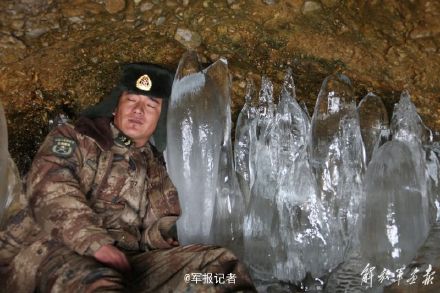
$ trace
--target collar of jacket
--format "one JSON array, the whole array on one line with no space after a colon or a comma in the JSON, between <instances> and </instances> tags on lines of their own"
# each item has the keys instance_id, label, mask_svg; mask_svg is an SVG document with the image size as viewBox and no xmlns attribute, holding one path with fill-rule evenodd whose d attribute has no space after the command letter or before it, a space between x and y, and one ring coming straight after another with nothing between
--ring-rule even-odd
<instances>
[{"instance_id":1,"label":"collar of jacket","mask_svg":"<svg viewBox=\"0 0 440 293\"><path fill-rule=\"evenodd\" d=\"M90 137L95 140L98 145L105 151L109 151L114 143L113 135L111 129L110 123L112 118L104 117L100 117L91 119L82 115L75 123L75 130L84 135Z\"/></svg>"},{"instance_id":2,"label":"collar of jacket","mask_svg":"<svg viewBox=\"0 0 440 293\"><path fill-rule=\"evenodd\" d=\"M114 140L115 144L119 145L120 146L128 148L129 147L133 145L134 143L131 138L130 138L127 136L115 126L114 125L113 123L110 123L110 127L112 132L112 136Z\"/></svg>"}]
</instances>

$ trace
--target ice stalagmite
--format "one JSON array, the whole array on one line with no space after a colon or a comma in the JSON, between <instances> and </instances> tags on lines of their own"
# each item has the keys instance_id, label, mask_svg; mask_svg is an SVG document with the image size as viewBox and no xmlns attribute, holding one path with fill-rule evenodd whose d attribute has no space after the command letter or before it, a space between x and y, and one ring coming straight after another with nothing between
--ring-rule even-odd
<instances>
[{"instance_id":1,"label":"ice stalagmite","mask_svg":"<svg viewBox=\"0 0 440 293\"><path fill-rule=\"evenodd\" d=\"M243 256L243 221L245 209L245 205L234 167L231 137L231 128L232 126L230 104L231 104L230 98L231 84L227 82L223 91L224 104L222 106L225 113L225 122L223 132L224 135L221 144L218 166L218 172L214 210L211 233L215 244L222 245L233 250L238 255Z\"/></svg>"},{"instance_id":2,"label":"ice stalagmite","mask_svg":"<svg viewBox=\"0 0 440 293\"><path fill-rule=\"evenodd\" d=\"M380 97L372 93L368 93L360 102L358 108L361 132L366 152L366 162L369 162L375 150L388 140L390 132L389 125L389 120L386 108Z\"/></svg>"},{"instance_id":3,"label":"ice stalagmite","mask_svg":"<svg viewBox=\"0 0 440 293\"><path fill-rule=\"evenodd\" d=\"M2 104L0 102L0 229L3 228L6 219L14 213L14 212L19 206L23 202L21 180L18 170L8 151L8 141L7 124L5 115Z\"/></svg>"},{"instance_id":4,"label":"ice stalagmite","mask_svg":"<svg viewBox=\"0 0 440 293\"><path fill-rule=\"evenodd\" d=\"M0 219L2 218L5 210L8 197L7 191L8 187L7 177L8 161L9 154L8 153L8 139L6 118L4 112L2 104L0 102Z\"/></svg>"},{"instance_id":5,"label":"ice stalagmite","mask_svg":"<svg viewBox=\"0 0 440 293\"><path fill-rule=\"evenodd\" d=\"M364 184L366 199L365 217L363 223L361 232L361 250L363 255L373 264L380 268L397 269L409 263L415 255L418 249L425 240L429 231L427 185L425 165L425 157L421 145L424 127L408 94L405 90L394 110L391 126L393 136L391 141L381 146L371 160L366 173Z\"/></svg>"},{"instance_id":6,"label":"ice stalagmite","mask_svg":"<svg viewBox=\"0 0 440 293\"><path fill-rule=\"evenodd\" d=\"M274 130L277 137L277 144L274 145L278 153L279 163L279 176L285 176L285 175L295 159L299 154L299 150L306 145L310 127L310 122L308 117L296 100L295 87L291 70L289 69L286 74L281 94L280 102L277 107L277 111L275 117L275 125Z\"/></svg>"},{"instance_id":7,"label":"ice stalagmite","mask_svg":"<svg viewBox=\"0 0 440 293\"><path fill-rule=\"evenodd\" d=\"M257 110L256 129L257 140L261 140L268 128L273 122L275 107L273 100L273 83L269 80L267 76L262 76L261 87L259 95L258 109Z\"/></svg>"},{"instance_id":8,"label":"ice stalagmite","mask_svg":"<svg viewBox=\"0 0 440 293\"><path fill-rule=\"evenodd\" d=\"M218 176L218 165L221 146L226 135L231 135L225 133L227 118L227 106L229 99L230 82L226 60L220 59L207 68L201 71L196 52L187 52L181 59L178 67L173 85L167 120L167 156L168 168L171 178L178 190L183 214L177 223L179 240L183 244L198 242L203 243L212 243L211 234L211 229Z\"/></svg>"},{"instance_id":9,"label":"ice stalagmite","mask_svg":"<svg viewBox=\"0 0 440 293\"><path fill-rule=\"evenodd\" d=\"M421 143L424 139L426 129L419 115L418 114L414 104L411 102L411 98L408 91L404 90L401 94L400 99L398 104L396 104L393 113L391 123L392 136L393 140L399 140L408 143Z\"/></svg>"},{"instance_id":10,"label":"ice stalagmite","mask_svg":"<svg viewBox=\"0 0 440 293\"><path fill-rule=\"evenodd\" d=\"M276 149L271 149L273 139L271 129L274 123L273 86L269 79L263 76L259 98L258 115L255 121L256 125L257 138L256 147L255 164L256 168L255 181L251 191L251 196L249 206L245 215L244 226L245 260L249 265L254 276L259 279L270 279L273 277L274 255L274 249L278 245L279 237L271 237L271 232L274 228L275 223L274 219L277 219L275 201L275 197L277 190L277 154Z\"/></svg>"},{"instance_id":11,"label":"ice stalagmite","mask_svg":"<svg viewBox=\"0 0 440 293\"><path fill-rule=\"evenodd\" d=\"M275 250L275 265L274 274L278 279L286 281L301 281L305 276L306 272L310 272L315 276L320 276L324 274L331 268L328 259L328 251L330 227L328 224L328 218L318 196L318 192L314 175L309 164L306 150L302 148L299 153L288 172L281 180L279 190L277 194L276 203L278 210L278 220L280 243L278 249Z\"/></svg>"},{"instance_id":12,"label":"ice stalagmite","mask_svg":"<svg viewBox=\"0 0 440 293\"><path fill-rule=\"evenodd\" d=\"M235 168L242 193L247 207L250 197L250 191L253 185L255 177L255 161L249 158L255 158L256 136L256 124L253 123L256 116L256 109L252 104L252 97L254 90L254 84L252 80L248 78L245 99L245 103L238 117L236 125L234 148L234 156Z\"/></svg>"},{"instance_id":13,"label":"ice stalagmite","mask_svg":"<svg viewBox=\"0 0 440 293\"><path fill-rule=\"evenodd\" d=\"M326 233L321 234L321 226L324 222L322 206L317 201L317 191L315 178L310 168L306 146L310 125L309 118L296 101L295 88L290 68L286 74L275 118L275 123L271 129L272 133L271 148L278 153L277 171L278 187L276 198L277 217L272 232L272 239L279 238L279 243L274 252L274 275L277 279L287 281L298 281L304 279L306 271L312 270L309 265L317 261L314 257L321 253L321 258L323 250L315 250L311 247L317 242L324 245ZM307 253L306 249L310 249L311 254Z\"/></svg>"},{"instance_id":14,"label":"ice stalagmite","mask_svg":"<svg viewBox=\"0 0 440 293\"><path fill-rule=\"evenodd\" d=\"M215 200L212 231L214 243L220 245L224 246L232 250L239 256L243 256L243 221L245 210L245 206L233 166L232 153L231 145L229 140L229 147L227 142L222 148L220 152L217 191Z\"/></svg>"},{"instance_id":15,"label":"ice stalagmite","mask_svg":"<svg viewBox=\"0 0 440 293\"><path fill-rule=\"evenodd\" d=\"M440 159L440 146L438 142L433 142L426 146L425 145L426 153L426 171L427 183L429 202L430 215L429 219L431 224L435 221L440 221Z\"/></svg>"},{"instance_id":16,"label":"ice stalagmite","mask_svg":"<svg viewBox=\"0 0 440 293\"><path fill-rule=\"evenodd\" d=\"M411 150L412 158L415 163L414 173L417 175L417 179L420 184L420 189L422 202L423 214L428 222L429 216L429 200L427 190L426 165L426 154L422 144L429 140L430 130L426 127L418 114L414 104L411 102L411 98L408 91L404 90L402 93L399 102L395 107L391 122L392 139L395 140L404 142ZM421 227L422 231L429 228L425 222L425 225Z\"/></svg>"},{"instance_id":17,"label":"ice stalagmite","mask_svg":"<svg viewBox=\"0 0 440 293\"><path fill-rule=\"evenodd\" d=\"M329 263L332 267L342 261L347 249L355 245L359 222L359 216L364 202L362 192L362 181L365 165L365 152L360 131L358 116L356 110L353 91L350 80L341 73L327 77L324 81L317 99L311 125L311 142L310 146L311 156L311 162L315 172L322 202L328 214L331 227L331 236L329 248Z\"/></svg>"}]
</instances>

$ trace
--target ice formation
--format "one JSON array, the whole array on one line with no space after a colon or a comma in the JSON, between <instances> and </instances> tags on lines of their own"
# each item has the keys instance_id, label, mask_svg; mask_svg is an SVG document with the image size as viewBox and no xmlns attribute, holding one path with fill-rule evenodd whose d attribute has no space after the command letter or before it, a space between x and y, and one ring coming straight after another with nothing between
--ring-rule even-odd
<instances>
[{"instance_id":1,"label":"ice formation","mask_svg":"<svg viewBox=\"0 0 440 293\"><path fill-rule=\"evenodd\" d=\"M242 193L245 200L246 206L249 204L250 196L250 192L255 179L255 171L254 160L249 158L255 158L256 136L256 124L253 123L256 116L256 109L252 104L252 97L255 90L253 80L248 78L246 90L245 103L237 119L236 126L234 148L234 158L235 168Z\"/></svg>"},{"instance_id":2,"label":"ice formation","mask_svg":"<svg viewBox=\"0 0 440 293\"><path fill-rule=\"evenodd\" d=\"M7 219L14 212L16 208L24 199L22 196L22 182L17 168L8 151L8 140L7 123L2 104L0 102L0 229L4 226Z\"/></svg>"},{"instance_id":3,"label":"ice formation","mask_svg":"<svg viewBox=\"0 0 440 293\"><path fill-rule=\"evenodd\" d=\"M365 152L360 130L358 115L356 111L353 89L350 80L342 74L336 74L326 78L323 83L316 103L311 126L310 160L315 172L322 202L329 218L329 224L332 230L328 254L330 267L334 266L343 261L345 255L350 248L356 245L358 238L359 218L364 202L362 190L362 181L365 165Z\"/></svg>"},{"instance_id":4,"label":"ice formation","mask_svg":"<svg viewBox=\"0 0 440 293\"><path fill-rule=\"evenodd\" d=\"M296 100L292 72L287 72L278 105L273 103L273 85L266 75L262 77L258 106L252 106L253 83L248 82L244 106L237 122L233 164L230 143L229 81L217 84L226 74L217 62L201 72L188 55L179 66L173 90L168 122L168 167L182 199L183 209L197 215L197 219L189 217L180 222L179 235L186 242L215 242L232 248L243 256L255 279L265 283L274 281L297 282L308 276L322 276L333 270L342 262L347 261L346 269L365 266L361 261L370 261L379 267L396 268L409 262L427 235L430 225L434 222L439 204L440 179L439 148L427 139L429 135L407 93L403 91L400 103L395 109L390 127L385 107L380 98L372 93L367 94L357 108L351 81L342 74L331 75L324 80L311 119ZM247 204L245 213L242 192ZM193 210L202 211L202 218ZM205 230L208 221L210 232ZM210 73L213 67L216 74Z\"/></svg>"},{"instance_id":5,"label":"ice formation","mask_svg":"<svg viewBox=\"0 0 440 293\"><path fill-rule=\"evenodd\" d=\"M263 77L260 91L257 117L254 121L257 135L255 157L250 159L255 161L255 181L251 190L251 196L244 220L243 230L244 234L245 259L250 266L255 275L262 279L271 279L273 275L273 262L274 250L278 243L278 237L271 237L271 232L273 228L276 210L275 205L275 196L277 188L277 180L276 151L273 147L271 141L273 138L270 130L274 123L273 86L271 82L267 77Z\"/></svg>"},{"instance_id":6,"label":"ice formation","mask_svg":"<svg viewBox=\"0 0 440 293\"><path fill-rule=\"evenodd\" d=\"M277 279L286 281L303 279L307 272L312 272L316 275L322 274L328 267L322 262L318 265L318 258L323 259L327 250L327 241L329 230L325 213L318 196L315 177L308 162L307 144L309 135L310 125L309 118L296 100L295 88L291 70L288 69L284 82L272 130L273 141L273 148L278 154L277 170L278 186L277 193L275 197L277 218L272 233L272 238L279 238L279 244L275 249L273 274Z\"/></svg>"},{"instance_id":7,"label":"ice formation","mask_svg":"<svg viewBox=\"0 0 440 293\"><path fill-rule=\"evenodd\" d=\"M231 86L228 82L225 86L223 95L224 101L221 112L225 113L224 117L225 121L224 127L222 130L224 135L221 144L218 165L215 201L214 208L211 232L214 243L224 246L231 249L237 254L243 256L243 219L245 211L245 205L243 197L236 174L234 166L231 137L231 128L232 126L230 104L230 94ZM229 76L226 67L226 72L221 74L229 80Z\"/></svg>"},{"instance_id":8,"label":"ice formation","mask_svg":"<svg viewBox=\"0 0 440 293\"><path fill-rule=\"evenodd\" d=\"M7 128L6 119L3 108L2 104L0 102L0 219L1 219L6 208L7 198L8 200L7 189L8 184L6 181L7 176L8 158L9 154L8 153L8 141Z\"/></svg>"},{"instance_id":9,"label":"ice formation","mask_svg":"<svg viewBox=\"0 0 440 293\"><path fill-rule=\"evenodd\" d=\"M200 70L197 53L188 51L182 58L178 67L173 85L171 98L168 110L167 129L167 160L169 173L178 191L182 209L182 215L177 223L179 240L182 244L195 243L212 243L211 229L218 178L218 165L221 148L226 136L231 134L225 133L230 83L226 60L220 59L204 70Z\"/></svg>"},{"instance_id":10,"label":"ice formation","mask_svg":"<svg viewBox=\"0 0 440 293\"><path fill-rule=\"evenodd\" d=\"M425 154L421 143L424 131L424 126L411 101L408 92L403 91L399 102L394 109L391 126L392 132L392 140L381 146L373 157L367 170L364 183L367 202L365 212L365 218L362 227L362 233L361 250L364 256L374 263L384 268L396 269L410 262L415 255L418 249L427 237L430 226L429 219L429 206L428 183Z\"/></svg>"},{"instance_id":11,"label":"ice formation","mask_svg":"<svg viewBox=\"0 0 440 293\"><path fill-rule=\"evenodd\" d=\"M179 64L173 85L172 93L168 111L167 128L167 149L166 153L169 173L178 191L182 209L182 215L177 223L179 240L182 244L197 243L209 244L214 242L228 247L240 254L243 248L243 226L244 203L234 168L231 138L231 124L230 99L231 83L226 59L221 59L201 71L197 56L196 52L188 52L182 58Z\"/></svg>"},{"instance_id":12,"label":"ice formation","mask_svg":"<svg viewBox=\"0 0 440 293\"><path fill-rule=\"evenodd\" d=\"M371 92L364 96L358 106L358 110L362 137L365 146L366 154L366 163L370 161L373 154L379 147L389 139L390 134L388 113L381 98L373 93Z\"/></svg>"}]
</instances>

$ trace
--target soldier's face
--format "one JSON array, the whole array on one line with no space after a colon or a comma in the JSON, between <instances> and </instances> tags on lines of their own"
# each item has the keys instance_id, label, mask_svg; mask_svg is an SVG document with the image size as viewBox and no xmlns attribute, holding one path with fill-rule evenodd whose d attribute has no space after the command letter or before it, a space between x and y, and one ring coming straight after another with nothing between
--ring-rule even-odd
<instances>
[{"instance_id":1,"label":"soldier's face","mask_svg":"<svg viewBox=\"0 0 440 293\"><path fill-rule=\"evenodd\" d=\"M120 98L118 105L114 113L114 125L126 135L131 138L137 147L144 146L156 128L160 115L162 104L162 99L156 98L152 98L142 95L133 94L124 92Z\"/></svg>"}]
</instances>

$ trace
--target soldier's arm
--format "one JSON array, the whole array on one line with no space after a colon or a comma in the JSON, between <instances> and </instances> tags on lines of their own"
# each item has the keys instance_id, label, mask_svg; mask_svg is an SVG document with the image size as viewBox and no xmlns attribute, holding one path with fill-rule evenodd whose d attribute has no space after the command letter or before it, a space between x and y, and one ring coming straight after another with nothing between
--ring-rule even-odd
<instances>
[{"instance_id":1,"label":"soldier's arm","mask_svg":"<svg viewBox=\"0 0 440 293\"><path fill-rule=\"evenodd\" d=\"M180 207L177 192L173 184L166 171L165 166L161 164L159 160L153 159L149 161L149 173L150 185L148 193L148 203L146 215L143 221L142 243L150 249L167 248L179 245L177 238L176 222L180 214Z\"/></svg>"},{"instance_id":2,"label":"soldier's arm","mask_svg":"<svg viewBox=\"0 0 440 293\"><path fill-rule=\"evenodd\" d=\"M79 171L83 164L83 157L87 150L86 142L67 124L54 130L45 140L34 159L27 181L27 194L32 212L37 223L56 240L61 242L79 254L93 255L102 245L112 244L114 241L103 227L100 219L88 205L86 196L82 190L79 175Z\"/></svg>"}]
</instances>

